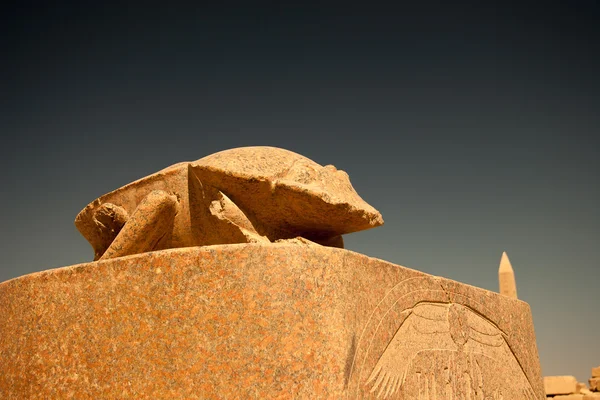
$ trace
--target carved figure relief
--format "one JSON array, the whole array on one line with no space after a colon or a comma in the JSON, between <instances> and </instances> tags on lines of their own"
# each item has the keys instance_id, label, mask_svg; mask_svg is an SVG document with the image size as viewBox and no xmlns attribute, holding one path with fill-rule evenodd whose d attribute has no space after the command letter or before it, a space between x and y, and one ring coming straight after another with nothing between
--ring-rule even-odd
<instances>
[{"instance_id":1,"label":"carved figure relief","mask_svg":"<svg viewBox=\"0 0 600 400\"><path fill-rule=\"evenodd\" d=\"M376 393L377 398L391 398L400 392L405 398L429 400L463 398L476 400L509 398L535 399L533 391L525 391L518 396L514 393L506 393L515 389L529 386L528 381L511 351L508 347L501 332L485 318L479 315L469 308L455 303L432 303L424 302L406 311L408 315L377 363L367 380L371 393ZM501 378L510 381L512 385L500 386L486 379L490 372L498 371L500 367L508 372Z\"/></svg>"},{"instance_id":2,"label":"carved figure relief","mask_svg":"<svg viewBox=\"0 0 600 400\"><path fill-rule=\"evenodd\" d=\"M431 400L435 399L470 400L501 400L517 399L528 400L537 398L527 375L508 342L506 334L486 316L492 314L476 300L440 287L434 277L419 277L405 280L392 289L374 310L358 340L348 385L348 398L405 399Z\"/></svg>"}]
</instances>

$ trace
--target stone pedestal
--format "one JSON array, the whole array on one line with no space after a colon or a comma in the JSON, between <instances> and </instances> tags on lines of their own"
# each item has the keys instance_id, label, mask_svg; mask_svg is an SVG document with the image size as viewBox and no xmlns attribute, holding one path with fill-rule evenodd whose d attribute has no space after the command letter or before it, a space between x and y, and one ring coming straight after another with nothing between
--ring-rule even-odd
<instances>
[{"instance_id":1,"label":"stone pedestal","mask_svg":"<svg viewBox=\"0 0 600 400\"><path fill-rule=\"evenodd\" d=\"M435 399L458 398L519 400L545 398L530 308L526 303L482 289L426 274L346 250L312 245L282 243L278 244L243 244L173 249L88 263L31 274L0 284L0 399L68 399L133 398L137 399L328 398L343 399L374 398Z\"/></svg>"}]
</instances>

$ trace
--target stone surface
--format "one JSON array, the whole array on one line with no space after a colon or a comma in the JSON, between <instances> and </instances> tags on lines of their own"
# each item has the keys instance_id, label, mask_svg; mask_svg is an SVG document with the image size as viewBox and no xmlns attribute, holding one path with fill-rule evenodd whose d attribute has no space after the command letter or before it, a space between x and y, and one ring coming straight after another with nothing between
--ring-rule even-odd
<instances>
[{"instance_id":1,"label":"stone surface","mask_svg":"<svg viewBox=\"0 0 600 400\"><path fill-rule=\"evenodd\" d=\"M135 254L151 251L158 248L165 248L165 246L160 244L170 242L170 235L173 229L173 224L174 218L177 213L178 204L177 197L161 190L152 190L140 203L109 246L100 259L114 258L126 255Z\"/></svg>"},{"instance_id":2,"label":"stone surface","mask_svg":"<svg viewBox=\"0 0 600 400\"><path fill-rule=\"evenodd\" d=\"M129 217L127 212L123 208L110 203L104 203L95 209L95 210L92 214L91 223L95 228L95 235L90 237L93 247L97 250L98 258L106 251L119 233Z\"/></svg>"},{"instance_id":3,"label":"stone surface","mask_svg":"<svg viewBox=\"0 0 600 400\"><path fill-rule=\"evenodd\" d=\"M499 276L499 292L503 295L512 298L517 299L517 294L516 283L513 269L509 259L506 253L507 252L503 252L500 263L498 272Z\"/></svg>"},{"instance_id":4,"label":"stone surface","mask_svg":"<svg viewBox=\"0 0 600 400\"><path fill-rule=\"evenodd\" d=\"M583 398L583 400L600 400L600 393L592 393L588 394L585 394Z\"/></svg>"},{"instance_id":5,"label":"stone surface","mask_svg":"<svg viewBox=\"0 0 600 400\"><path fill-rule=\"evenodd\" d=\"M179 163L124 186L97 199L84 208L76 217L75 226L94 248L95 260L134 253L121 251L114 253L108 250L122 229L129 229L131 238L145 236L135 230L140 227L146 234L162 238L157 246L146 251L193 246L220 244L266 242L300 236L327 246L344 247L341 235L375 227L384 224L380 213L367 203L355 192L346 173L330 165L324 167L294 152L272 147L243 147L213 154L194 162ZM167 233L151 232L152 224L140 223L141 217L135 225L128 216L134 214L147 196L157 189L177 198L177 213L173 216L167 211L159 225L171 228ZM120 248L135 247L121 243Z\"/></svg>"},{"instance_id":6,"label":"stone surface","mask_svg":"<svg viewBox=\"0 0 600 400\"><path fill-rule=\"evenodd\" d=\"M567 395L558 395L551 397L551 398L559 400L582 400L584 399L584 395L582 394L569 394Z\"/></svg>"},{"instance_id":7,"label":"stone surface","mask_svg":"<svg viewBox=\"0 0 600 400\"><path fill-rule=\"evenodd\" d=\"M600 377L600 366L592 368L591 374L592 378L599 377Z\"/></svg>"},{"instance_id":8,"label":"stone surface","mask_svg":"<svg viewBox=\"0 0 600 400\"><path fill-rule=\"evenodd\" d=\"M597 378L590 378L589 381L589 387L591 391L598 392L600 391L600 378L596 377Z\"/></svg>"},{"instance_id":9,"label":"stone surface","mask_svg":"<svg viewBox=\"0 0 600 400\"><path fill-rule=\"evenodd\" d=\"M236 244L172 249L104 260L32 274L0 284L0 366L0 399L74 398L79 399L122 398L148 399L315 398L355 399L362 398L441 398L542 399L544 392L530 308L522 301L341 249L319 246L301 238L277 243Z\"/></svg>"},{"instance_id":10,"label":"stone surface","mask_svg":"<svg viewBox=\"0 0 600 400\"><path fill-rule=\"evenodd\" d=\"M547 376L543 378L545 391L546 395L571 394L576 393L577 385L577 379L573 376Z\"/></svg>"},{"instance_id":11,"label":"stone surface","mask_svg":"<svg viewBox=\"0 0 600 400\"><path fill-rule=\"evenodd\" d=\"M575 393L582 393L587 390L588 390L588 387L586 383L582 382L577 382L576 386L576 390Z\"/></svg>"}]
</instances>

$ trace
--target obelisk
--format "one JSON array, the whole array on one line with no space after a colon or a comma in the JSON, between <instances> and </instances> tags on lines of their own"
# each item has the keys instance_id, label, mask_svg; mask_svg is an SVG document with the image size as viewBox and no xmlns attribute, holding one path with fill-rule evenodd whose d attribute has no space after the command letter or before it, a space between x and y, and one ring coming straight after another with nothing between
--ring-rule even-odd
<instances>
[{"instance_id":1,"label":"obelisk","mask_svg":"<svg viewBox=\"0 0 600 400\"><path fill-rule=\"evenodd\" d=\"M515 279L514 272L509 259L506 253L507 252L503 252L500 263L498 272L499 278L499 291L501 294L511 298L517 299L517 292Z\"/></svg>"}]
</instances>

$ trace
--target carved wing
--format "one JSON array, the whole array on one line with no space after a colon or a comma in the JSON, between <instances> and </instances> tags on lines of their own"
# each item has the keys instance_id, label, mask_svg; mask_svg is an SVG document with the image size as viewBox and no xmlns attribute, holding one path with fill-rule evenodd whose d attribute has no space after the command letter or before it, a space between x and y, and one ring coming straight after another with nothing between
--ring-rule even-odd
<instances>
[{"instance_id":1,"label":"carved wing","mask_svg":"<svg viewBox=\"0 0 600 400\"><path fill-rule=\"evenodd\" d=\"M433 349L439 349L456 350L457 347L450 334L447 314L449 305L433 303L421 303L412 309L406 310L409 314L397 331L380 358L368 379L366 384L372 384L371 393L378 392L377 397L387 398L397 392L404 382L406 377L406 373L410 368L412 362L420 352Z\"/></svg>"},{"instance_id":2,"label":"carved wing","mask_svg":"<svg viewBox=\"0 0 600 400\"><path fill-rule=\"evenodd\" d=\"M529 400L533 400L536 396L531 383L520 365L518 364L516 355L511 350L502 331L490 322L474 312L467 312L467 324L469 328L469 337L464 349L470 353L477 353L504 363L505 367L514 374L510 379L516 385L516 381L521 381L521 388L520 398Z\"/></svg>"},{"instance_id":3,"label":"carved wing","mask_svg":"<svg viewBox=\"0 0 600 400\"><path fill-rule=\"evenodd\" d=\"M474 347L481 347L481 345L488 347L499 347L503 345L505 341L501 331L496 327L479 315L473 312L467 312L467 323L469 327L469 336L468 345Z\"/></svg>"}]
</instances>

